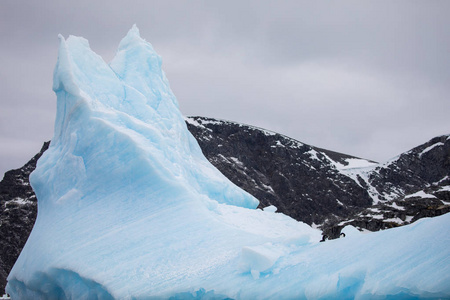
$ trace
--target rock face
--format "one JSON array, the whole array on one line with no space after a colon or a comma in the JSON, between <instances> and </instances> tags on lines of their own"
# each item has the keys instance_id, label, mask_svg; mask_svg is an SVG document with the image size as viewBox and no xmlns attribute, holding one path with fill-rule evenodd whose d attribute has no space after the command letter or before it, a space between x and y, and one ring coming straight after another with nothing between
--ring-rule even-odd
<instances>
[{"instance_id":1,"label":"rock face","mask_svg":"<svg viewBox=\"0 0 450 300\"><path fill-rule=\"evenodd\" d=\"M393 197L389 195L396 195L400 197L415 192L420 189L427 188L427 190L436 192L438 186L447 186L450 182L449 174L450 166L450 158L449 135L434 138L428 142L402 154L391 161L381 166L377 167L370 177L370 183L380 192L382 200ZM429 185L436 187L430 189Z\"/></svg>"},{"instance_id":2,"label":"rock face","mask_svg":"<svg viewBox=\"0 0 450 300\"><path fill-rule=\"evenodd\" d=\"M204 154L212 164L233 182L260 200L260 208L272 205L277 207L278 211L309 224L320 224L329 219L341 219L371 205L372 199L366 189L352 179L338 171L335 164L347 164L346 159L358 159L350 156L313 147L282 135L242 124L200 117L187 118L188 128L197 139ZM370 161L360 160L370 165Z\"/></svg>"},{"instance_id":3,"label":"rock face","mask_svg":"<svg viewBox=\"0 0 450 300\"><path fill-rule=\"evenodd\" d=\"M0 293L2 293L6 284L6 278L27 240L35 221L37 213L37 204L36 197L31 187L28 179L31 172L35 169L37 161L40 157L48 148L50 142L46 142L38 154L37 154L20 169L11 170L5 173L3 179L0 183L0 257Z\"/></svg>"},{"instance_id":4,"label":"rock face","mask_svg":"<svg viewBox=\"0 0 450 300\"><path fill-rule=\"evenodd\" d=\"M366 229L372 231L394 227L411 223L421 218L438 216L450 212L450 135L444 135L433 139L400 155L388 162L378 166L366 173L368 186L374 198L374 203L371 207L367 208L356 214L347 216L347 220L343 221L339 224L330 224L324 226L325 232L332 237L336 237L336 232L340 232L341 228L348 224L353 225L361 229ZM353 175L359 171L353 173L350 169L347 173Z\"/></svg>"},{"instance_id":5,"label":"rock face","mask_svg":"<svg viewBox=\"0 0 450 300\"><path fill-rule=\"evenodd\" d=\"M383 164L311 146L282 135L262 129L237 123L202 117L188 117L186 121L188 128L197 140L206 158L227 177L234 183L260 200L260 208L272 205L277 207L278 211L311 225L320 227L329 238L338 238L342 228L350 224L362 230L376 231L408 224L421 218L437 216L450 211L450 135L437 137ZM49 143L45 143L40 152L21 168L6 172L0 184L0 230L2 239L0 241L0 289L4 289L6 278L26 241L36 218L36 198L28 182L28 176L34 170L37 160L48 147Z\"/></svg>"}]
</instances>

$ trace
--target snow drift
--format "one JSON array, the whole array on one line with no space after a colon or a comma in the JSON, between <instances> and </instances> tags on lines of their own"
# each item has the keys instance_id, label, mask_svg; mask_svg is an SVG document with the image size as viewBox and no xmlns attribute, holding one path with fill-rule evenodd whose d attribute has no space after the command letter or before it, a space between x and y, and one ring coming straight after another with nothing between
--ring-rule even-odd
<instances>
[{"instance_id":1,"label":"snow drift","mask_svg":"<svg viewBox=\"0 0 450 300\"><path fill-rule=\"evenodd\" d=\"M71 36L66 41L61 35L58 60L54 73L54 90L57 95L57 113L54 136L49 149L41 158L30 179L38 199L38 216L32 232L8 279L7 292L15 299L223 299L228 297L238 299L320 299L412 297L425 298L450 297L450 215L420 221L403 228L320 243L320 232L271 209L264 211L256 209L259 201L231 183L205 159L196 141L188 131L175 98L161 69L161 60L150 44L142 39L134 26L121 42L116 56L109 65L91 51L85 39Z\"/></svg>"}]
</instances>

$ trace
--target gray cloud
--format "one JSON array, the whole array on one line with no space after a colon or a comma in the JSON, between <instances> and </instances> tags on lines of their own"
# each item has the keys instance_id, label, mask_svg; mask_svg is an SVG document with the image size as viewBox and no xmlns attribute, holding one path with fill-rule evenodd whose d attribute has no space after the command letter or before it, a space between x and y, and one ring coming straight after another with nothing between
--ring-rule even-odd
<instances>
[{"instance_id":1,"label":"gray cloud","mask_svg":"<svg viewBox=\"0 0 450 300\"><path fill-rule=\"evenodd\" d=\"M1 104L0 117L0 172L19 167L38 151L42 142L52 137L56 98L51 90L52 73L57 53L57 35L80 35L88 39L93 50L110 61L120 40L134 23L138 25L144 38L151 42L163 59L163 66L184 114L209 116L238 121L277 131L310 144L380 161L386 160L437 135L450 133L450 121L447 115L450 110L450 59L450 22L447 15L450 5L447 1L308 2L304 1L129 1L56 1L30 2L6 0L0 2L0 28L2 67L0 71Z\"/></svg>"}]
</instances>

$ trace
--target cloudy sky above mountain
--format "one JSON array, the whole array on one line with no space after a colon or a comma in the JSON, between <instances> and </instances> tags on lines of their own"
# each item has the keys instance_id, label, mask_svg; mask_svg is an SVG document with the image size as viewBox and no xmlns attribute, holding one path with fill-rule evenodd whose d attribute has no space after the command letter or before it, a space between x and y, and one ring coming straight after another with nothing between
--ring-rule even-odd
<instances>
[{"instance_id":1,"label":"cloudy sky above mountain","mask_svg":"<svg viewBox=\"0 0 450 300\"><path fill-rule=\"evenodd\" d=\"M83 36L89 40L91 48L107 61L112 59L119 41L136 22L141 34L163 58L163 66L184 115L199 115L243 122L279 132L312 145L379 161L384 161L438 135L450 133L450 17L450 1L220 1L56 1L28 1L2 0L0 4L1 67L0 72L1 109L0 114L0 173L21 166L39 150L43 141L52 139L55 114L56 98L51 89L53 68L57 59L58 34Z\"/></svg>"}]
</instances>

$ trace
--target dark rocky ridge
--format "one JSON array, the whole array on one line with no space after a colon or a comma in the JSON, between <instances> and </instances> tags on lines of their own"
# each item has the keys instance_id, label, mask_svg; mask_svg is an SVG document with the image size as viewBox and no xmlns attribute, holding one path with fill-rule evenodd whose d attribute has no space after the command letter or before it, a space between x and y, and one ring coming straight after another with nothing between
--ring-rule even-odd
<instances>
[{"instance_id":1,"label":"dark rocky ridge","mask_svg":"<svg viewBox=\"0 0 450 300\"><path fill-rule=\"evenodd\" d=\"M420 218L436 216L450 211L450 136L444 136L435 138L424 144L402 154L396 159L382 165L374 165L366 169L347 169L350 160L356 157L307 145L285 136L255 127L221 120L199 117L187 118L188 128L197 140L208 160L233 182L260 200L260 207L275 205L279 211L314 226L318 226L331 238L339 237L341 229L349 224L361 229L373 231L409 224ZM4 289L6 278L26 241L36 218L37 206L36 199L28 180L29 175L36 165L36 161L49 146L47 141L38 154L20 169L7 171L0 185L0 289ZM374 163L366 160L367 164Z\"/></svg>"},{"instance_id":2,"label":"dark rocky ridge","mask_svg":"<svg viewBox=\"0 0 450 300\"><path fill-rule=\"evenodd\" d=\"M336 238L341 229L346 225L352 225L358 228L373 231L390 228L412 223L422 218L438 216L450 212L450 135L444 135L433 139L400 155L394 159L373 169L368 175L368 185L374 188L380 201L356 214L348 216L346 221L341 221L339 225L335 223L323 224L324 233Z\"/></svg>"},{"instance_id":3,"label":"dark rocky ridge","mask_svg":"<svg viewBox=\"0 0 450 300\"><path fill-rule=\"evenodd\" d=\"M402 154L397 158L390 162L376 168L375 172L371 173L370 180L371 184L383 195L391 193L396 194L401 197L407 194L413 193L420 189L425 188L432 184L443 186L448 185L450 181L449 175L450 171L450 143L449 136L441 136L432 139L426 143L412 149ZM438 184L437 184L440 180L444 180Z\"/></svg>"},{"instance_id":4,"label":"dark rocky ridge","mask_svg":"<svg viewBox=\"0 0 450 300\"><path fill-rule=\"evenodd\" d=\"M0 294L6 285L6 278L23 248L35 222L37 213L37 200L29 182L29 175L35 169L37 161L41 156L49 147L49 142L45 142L39 153L28 162L21 168L8 171L4 175L3 179L0 183L0 284Z\"/></svg>"}]
</instances>

